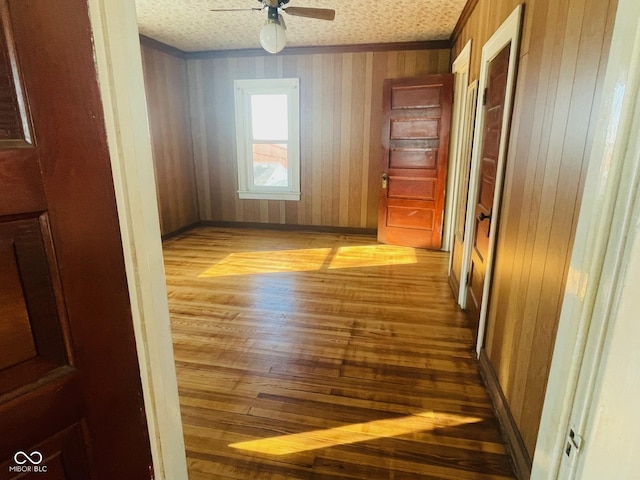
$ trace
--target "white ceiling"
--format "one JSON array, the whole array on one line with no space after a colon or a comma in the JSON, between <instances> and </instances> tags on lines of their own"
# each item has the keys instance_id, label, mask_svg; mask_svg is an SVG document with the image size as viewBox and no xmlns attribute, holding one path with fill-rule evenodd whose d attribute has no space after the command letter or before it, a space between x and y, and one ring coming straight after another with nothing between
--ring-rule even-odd
<instances>
[{"instance_id":1,"label":"white ceiling","mask_svg":"<svg viewBox=\"0 0 640 480\"><path fill-rule=\"evenodd\" d=\"M327 8L336 10L336 19L332 22L284 15L287 29L287 46L317 46L445 40L449 38L467 0L291 0L289 6ZM259 31L266 18L266 11L220 12L210 12L211 8L244 8L260 7L258 0L136 0L139 29L142 34L187 52L195 51L260 48L258 37Z\"/></svg>"}]
</instances>

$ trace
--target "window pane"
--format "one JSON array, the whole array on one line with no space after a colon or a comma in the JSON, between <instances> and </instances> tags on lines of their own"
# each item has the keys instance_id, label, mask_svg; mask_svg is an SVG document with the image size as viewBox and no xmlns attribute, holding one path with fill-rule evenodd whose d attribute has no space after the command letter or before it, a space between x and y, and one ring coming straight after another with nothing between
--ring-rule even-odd
<instances>
[{"instance_id":1,"label":"window pane","mask_svg":"<svg viewBox=\"0 0 640 480\"><path fill-rule=\"evenodd\" d=\"M288 176L288 167L287 163L288 155L286 144L253 144L253 170L254 186L289 187Z\"/></svg>"},{"instance_id":2,"label":"window pane","mask_svg":"<svg viewBox=\"0 0 640 480\"><path fill-rule=\"evenodd\" d=\"M287 94L272 94L270 95L251 95L252 131L254 140L273 140L288 141L288 133Z\"/></svg>"}]
</instances>

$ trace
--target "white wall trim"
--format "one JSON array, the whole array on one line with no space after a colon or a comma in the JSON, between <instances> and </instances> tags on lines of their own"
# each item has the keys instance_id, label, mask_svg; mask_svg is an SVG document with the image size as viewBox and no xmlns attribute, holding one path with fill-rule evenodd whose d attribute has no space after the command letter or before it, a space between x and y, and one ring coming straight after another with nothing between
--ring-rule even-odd
<instances>
[{"instance_id":1,"label":"white wall trim","mask_svg":"<svg viewBox=\"0 0 640 480\"><path fill-rule=\"evenodd\" d=\"M505 164L506 160L509 128L516 81L516 69L518 60L523 12L523 5L519 4L486 43L483 47L479 81L478 96L483 95L488 79L488 67L490 62L504 47L510 43L510 52L501 139L500 143L494 196L492 218L489 235L489 243L480 313L476 350L478 355L484 343L489 296L497 233L498 218L500 213L500 207ZM480 168L480 158L483 145L481 140L484 124L483 106L482 102L478 100L477 105L473 147L464 242L463 265L469 265L473 246L473 236L475 228L474 218ZM466 278L461 278L461 284L466 282Z\"/></svg>"},{"instance_id":2,"label":"white wall trim","mask_svg":"<svg viewBox=\"0 0 640 480\"><path fill-rule=\"evenodd\" d=\"M467 97L472 41L469 40L453 63L452 70L454 77L454 83L453 112L451 130L449 154L451 159L448 164L447 184L445 198L445 216L443 233L442 250L447 251L452 251L454 235L454 224L457 208L458 189L460 170L462 147L464 140L464 127ZM449 273L451 272L452 258L450 255L449 268Z\"/></svg>"},{"instance_id":3,"label":"white wall trim","mask_svg":"<svg viewBox=\"0 0 640 480\"><path fill-rule=\"evenodd\" d=\"M103 104L122 239L146 415L150 438L155 478L171 480L187 480L187 471L169 318L151 148L140 48L134 1L126 0L88 0L94 43L96 65Z\"/></svg>"},{"instance_id":4,"label":"white wall trim","mask_svg":"<svg viewBox=\"0 0 640 480\"><path fill-rule=\"evenodd\" d=\"M478 99L478 80L474 80L468 87L467 92L467 107L469 114L465 114L465 128L464 141L461 153L464 157L468 163L473 144L473 131L475 123L475 115ZM459 307L464 310L466 308L467 288L467 276L469 268L469 260L464 260L465 242L465 230L463 227L461 244L463 252L459 275L459 286L457 300ZM460 197L463 183L466 183L467 194L465 196L465 201L467 205L462 215L464 223L466 224L466 215L468 206L469 172L466 168L459 174L456 196ZM453 236L453 240L455 243L455 237L458 233L456 229L456 225L458 221L457 212L454 213ZM450 265L454 261L450 256ZM468 165L469 171L472 165ZM462 174L463 172L466 179L464 179ZM459 204L457 210L461 209ZM462 163L461 167L465 166Z\"/></svg>"},{"instance_id":5,"label":"white wall trim","mask_svg":"<svg viewBox=\"0 0 640 480\"><path fill-rule=\"evenodd\" d=\"M628 272L627 266L638 250L640 167L640 56L640 4L635 0L619 0L597 126L591 153L567 283L557 333L538 439L533 461L532 479L569 479L575 476L577 468L598 454L587 446L582 453L566 456L565 451L567 431L572 427L580 436L596 435L588 424L590 416L597 409L592 403L595 385L603 367L602 356L610 330L628 319L617 314L619 305L637 296L637 284L625 289L630 278L640 278L639 272ZM630 478L616 476L613 472L623 464L622 460L639 446L622 442L623 430L612 432L605 425L599 434L608 434L608 445L620 453L619 457L599 458L599 465L610 478ZM637 365L616 365L617 373L637 375ZM636 234L635 249L628 249ZM637 323L637 310L632 321ZM625 412L621 411L617 414L624 418ZM594 472L594 478L603 478Z\"/></svg>"}]
</instances>

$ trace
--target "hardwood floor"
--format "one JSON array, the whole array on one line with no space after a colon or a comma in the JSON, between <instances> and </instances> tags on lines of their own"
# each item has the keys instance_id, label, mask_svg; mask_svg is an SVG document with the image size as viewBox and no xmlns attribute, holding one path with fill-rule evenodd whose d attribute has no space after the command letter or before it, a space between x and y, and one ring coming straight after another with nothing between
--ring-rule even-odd
<instances>
[{"instance_id":1,"label":"hardwood floor","mask_svg":"<svg viewBox=\"0 0 640 480\"><path fill-rule=\"evenodd\" d=\"M207 479L371 479L515 479L490 401L479 376L472 349L472 336L463 314L456 309L446 280L447 254L416 249L378 245L373 237L297 232L208 228L202 227L165 242L164 251L175 352L190 480Z\"/></svg>"}]
</instances>

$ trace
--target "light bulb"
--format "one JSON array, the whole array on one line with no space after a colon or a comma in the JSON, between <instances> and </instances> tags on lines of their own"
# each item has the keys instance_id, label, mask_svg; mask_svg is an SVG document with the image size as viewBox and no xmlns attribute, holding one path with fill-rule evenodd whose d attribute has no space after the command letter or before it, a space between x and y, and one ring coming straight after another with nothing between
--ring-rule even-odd
<instances>
[{"instance_id":1,"label":"light bulb","mask_svg":"<svg viewBox=\"0 0 640 480\"><path fill-rule=\"evenodd\" d=\"M274 54L279 52L286 46L286 37L284 28L280 24L273 20L267 20L267 21L260 31L260 42L263 48L268 52Z\"/></svg>"}]
</instances>

